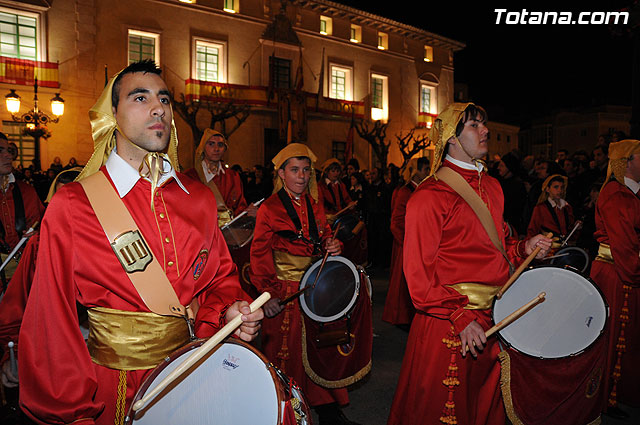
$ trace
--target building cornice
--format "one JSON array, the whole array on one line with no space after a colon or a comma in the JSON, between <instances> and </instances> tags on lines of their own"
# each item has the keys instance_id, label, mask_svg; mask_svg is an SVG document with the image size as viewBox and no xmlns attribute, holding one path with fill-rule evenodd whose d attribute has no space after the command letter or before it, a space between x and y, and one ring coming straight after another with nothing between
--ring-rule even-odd
<instances>
[{"instance_id":1,"label":"building cornice","mask_svg":"<svg viewBox=\"0 0 640 425\"><path fill-rule=\"evenodd\" d=\"M411 39L424 42L434 47L450 49L455 52L463 49L467 46L464 43L406 24L387 18L327 0L292 0L292 4L332 17L349 19L355 24L377 26L381 31L392 32L396 33Z\"/></svg>"}]
</instances>

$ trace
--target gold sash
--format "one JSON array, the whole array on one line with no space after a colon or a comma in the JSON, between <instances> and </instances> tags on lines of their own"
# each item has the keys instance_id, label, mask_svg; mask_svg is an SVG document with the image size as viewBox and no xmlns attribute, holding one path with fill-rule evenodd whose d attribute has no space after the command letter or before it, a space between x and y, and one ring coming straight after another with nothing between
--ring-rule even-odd
<instances>
[{"instance_id":1,"label":"gold sash","mask_svg":"<svg viewBox=\"0 0 640 425\"><path fill-rule=\"evenodd\" d=\"M299 282L308 268L316 258L310 257L293 255L286 252L274 250L273 254L277 278L281 280L290 281L295 281Z\"/></svg>"},{"instance_id":2,"label":"gold sash","mask_svg":"<svg viewBox=\"0 0 640 425\"><path fill-rule=\"evenodd\" d=\"M184 318L172 316L162 316L149 312L131 312L99 307L88 309L90 330L87 344L92 360L99 365L118 370L129 370L150 369L155 367L170 353L187 344L190 340L187 324Z\"/></svg>"},{"instance_id":3,"label":"gold sash","mask_svg":"<svg viewBox=\"0 0 640 425\"><path fill-rule=\"evenodd\" d=\"M492 306L493 300L495 296L501 288L501 286L493 286L476 283L457 283L459 284L447 285L447 286L455 290L459 293L468 297L469 303L463 308L465 309L476 310L474 309L483 310L490 309Z\"/></svg>"},{"instance_id":4,"label":"gold sash","mask_svg":"<svg viewBox=\"0 0 640 425\"><path fill-rule=\"evenodd\" d=\"M610 246L607 244L601 243L600 245L599 243L598 253L596 257L596 261L597 260L613 264L614 262L612 255Z\"/></svg>"}]
</instances>

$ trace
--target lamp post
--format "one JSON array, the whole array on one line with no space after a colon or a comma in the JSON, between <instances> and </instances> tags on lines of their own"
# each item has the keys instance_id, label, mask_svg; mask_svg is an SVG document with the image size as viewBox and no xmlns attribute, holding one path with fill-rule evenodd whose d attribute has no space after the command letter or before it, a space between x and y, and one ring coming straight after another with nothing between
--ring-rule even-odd
<instances>
[{"instance_id":1,"label":"lamp post","mask_svg":"<svg viewBox=\"0 0 640 425\"><path fill-rule=\"evenodd\" d=\"M38 108L38 82L36 77L34 85L34 107L26 113L19 115L20 105L20 96L16 93L15 89L10 89L10 93L5 96L7 110L11 113L12 119L16 122L25 123L25 128L23 134L33 137L35 146L34 151L34 163L35 171L41 170L40 157L40 138L47 138L51 135L46 126L49 123L57 123L64 112L64 100L60 97L60 93L56 93L51 100L51 110L54 118L52 118Z\"/></svg>"}]
</instances>

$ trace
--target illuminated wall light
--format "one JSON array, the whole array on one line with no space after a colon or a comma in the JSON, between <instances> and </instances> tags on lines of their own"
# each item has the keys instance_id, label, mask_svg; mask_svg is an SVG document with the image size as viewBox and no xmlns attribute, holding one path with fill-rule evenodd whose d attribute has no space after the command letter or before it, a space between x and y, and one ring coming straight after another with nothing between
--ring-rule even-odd
<instances>
[{"instance_id":1,"label":"illuminated wall light","mask_svg":"<svg viewBox=\"0 0 640 425\"><path fill-rule=\"evenodd\" d=\"M372 120L377 121L384 119L384 110L379 108L371 108L371 116Z\"/></svg>"},{"instance_id":2,"label":"illuminated wall light","mask_svg":"<svg viewBox=\"0 0 640 425\"><path fill-rule=\"evenodd\" d=\"M181 2L191 4L195 4L196 2L196 0L178 0Z\"/></svg>"},{"instance_id":3,"label":"illuminated wall light","mask_svg":"<svg viewBox=\"0 0 640 425\"><path fill-rule=\"evenodd\" d=\"M376 46L379 48L377 49L384 50L385 50L385 47L380 45Z\"/></svg>"}]
</instances>

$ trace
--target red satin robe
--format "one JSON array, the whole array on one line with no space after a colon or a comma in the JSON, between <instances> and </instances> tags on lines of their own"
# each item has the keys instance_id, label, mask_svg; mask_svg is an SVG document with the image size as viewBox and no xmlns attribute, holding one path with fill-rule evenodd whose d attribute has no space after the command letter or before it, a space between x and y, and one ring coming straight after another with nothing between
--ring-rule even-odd
<instances>
[{"instance_id":1,"label":"red satin robe","mask_svg":"<svg viewBox=\"0 0 640 425\"><path fill-rule=\"evenodd\" d=\"M269 291L273 298L283 299L299 289L300 281L281 281L276 275L273 252L275 250L298 256L313 256L313 247L300 240L291 241L275 233L284 230L292 231L297 233L294 225L277 194L273 194L259 207L251 252L251 282L260 292ZM302 361L301 310L297 299L287 304L283 311L273 318L265 318L262 323L262 350L268 359L299 384L310 406L315 406L335 402L343 405L348 403L347 389L326 389L316 384L306 375ZM324 210L320 204L311 199L320 239L324 241L332 235L331 230L326 220ZM303 236L309 240L309 225L305 197L310 196L306 193L300 200L300 205L292 202L303 228Z\"/></svg>"},{"instance_id":2,"label":"red satin robe","mask_svg":"<svg viewBox=\"0 0 640 425\"><path fill-rule=\"evenodd\" d=\"M351 203L351 198L348 193L346 185L339 180L335 183L327 185L326 181L323 178L318 184L319 199L322 203L326 214L334 214L341 210Z\"/></svg>"},{"instance_id":3,"label":"red satin robe","mask_svg":"<svg viewBox=\"0 0 640 425\"><path fill-rule=\"evenodd\" d=\"M393 237L392 256L391 261L389 285L382 317L383 320L392 324L409 324L415 312L408 289L403 270L403 247L405 228L405 216L407 203L413 192L408 185L416 186L411 182L395 190L392 196L391 207L392 212L391 217L390 229Z\"/></svg>"},{"instance_id":4,"label":"red satin robe","mask_svg":"<svg viewBox=\"0 0 640 425\"><path fill-rule=\"evenodd\" d=\"M544 204L549 202L545 200L545 203L541 203L535 206L528 228L527 233L528 238L542 233L553 232L554 236L564 235L566 236L571 231L575 221L572 208L570 204L566 204L562 209L555 209L560 227L556 223L547 205ZM569 221L566 223L565 214L565 208L567 209Z\"/></svg>"},{"instance_id":5,"label":"red satin robe","mask_svg":"<svg viewBox=\"0 0 640 425\"><path fill-rule=\"evenodd\" d=\"M21 181L16 181L10 185L6 192L0 191L0 220L4 226L5 236L5 240L11 249L15 247L23 235L18 235L15 229L15 215L13 195L13 185L18 184L23 201L25 213L26 226L25 230L41 220L44 213L44 207L35 190L31 185Z\"/></svg>"},{"instance_id":6,"label":"red satin robe","mask_svg":"<svg viewBox=\"0 0 640 425\"><path fill-rule=\"evenodd\" d=\"M458 424L505 424L505 414L500 389L500 366L497 356L500 350L496 338L491 338L476 360L469 354L463 359L459 346L447 346L447 340L459 344L458 334L474 319L486 330L492 325L491 310L464 310L469 299L446 285L464 282L472 282L493 286L502 286L509 277L508 264L489 239L479 220L468 204L444 182L431 178L420 185L409 200L405 219L404 270L411 297L417 312L412 322L400 376L388 424L437 424L442 416L456 416ZM483 172L480 178L477 170L465 170L445 161L444 165L461 174L488 206L503 244L506 238L506 227L503 221L503 194L498 181ZM515 240L507 239L505 247L513 262L517 258ZM456 379L460 382L450 388L442 382L448 378ZM445 412L445 404L449 399L455 412Z\"/></svg>"},{"instance_id":7,"label":"red satin robe","mask_svg":"<svg viewBox=\"0 0 640 425\"><path fill-rule=\"evenodd\" d=\"M213 180L221 194L227 207L233 211L234 216L236 216L247 208L247 203L244 197L242 182L238 173L232 169L228 168L225 168L224 173L221 172L214 176ZM186 171L185 174L194 179L200 181L198 174L195 168L193 168ZM196 164L196 166L203 166L200 164Z\"/></svg>"},{"instance_id":8,"label":"red satin robe","mask_svg":"<svg viewBox=\"0 0 640 425\"><path fill-rule=\"evenodd\" d=\"M605 335L608 339L607 368L604 374L605 397L609 398L612 390L614 369L618 356L616 346L621 335L621 325L624 321L624 351L621 357L620 378L616 387L617 401L640 407L640 323L639 319L640 303L640 198L625 186L614 180L604 186L597 201L595 217L596 227L595 237L598 242L610 245L614 264L596 260L592 264L591 277L602 291L609 305L610 315ZM628 318L620 317L625 303L628 311ZM607 404L607 400L603 400L604 408Z\"/></svg>"},{"instance_id":9,"label":"red satin robe","mask_svg":"<svg viewBox=\"0 0 640 425\"><path fill-rule=\"evenodd\" d=\"M21 406L29 417L41 423L68 423L85 418L84 424L114 424L119 371L92 363L78 324L76 302L88 308L99 306L128 311L149 312L114 254L80 184L70 183L62 188L50 203L41 227L41 236L35 277L20 333L19 368ZM211 191L199 183L177 174L189 193L180 188L175 179L170 179L158 189L154 198L155 214L150 208L151 188L149 181L140 179L122 199L142 233L153 254L165 271L181 303L187 306L195 296L201 305L196 318L196 332L200 338L210 336L223 325L225 309L237 299L248 299L240 288L236 269L216 222L202 219L208 211L215 210L215 201ZM127 371L126 410L146 375L149 370ZM108 174L104 166L101 172Z\"/></svg>"}]
</instances>

